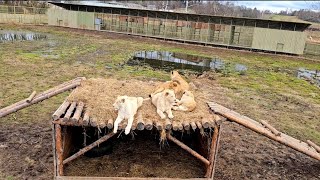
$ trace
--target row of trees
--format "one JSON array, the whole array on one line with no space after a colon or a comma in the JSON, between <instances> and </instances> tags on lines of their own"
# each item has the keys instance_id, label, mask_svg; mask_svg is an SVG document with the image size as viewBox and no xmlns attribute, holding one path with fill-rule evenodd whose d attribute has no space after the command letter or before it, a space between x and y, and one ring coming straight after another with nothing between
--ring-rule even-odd
<instances>
[{"instance_id":1,"label":"row of trees","mask_svg":"<svg viewBox=\"0 0 320 180\"><path fill-rule=\"evenodd\" d=\"M294 11L282 11L278 14L292 16L296 16L300 19L307 21L320 23L320 11L314 11L306 9L300 9L302 10Z\"/></svg>"}]
</instances>

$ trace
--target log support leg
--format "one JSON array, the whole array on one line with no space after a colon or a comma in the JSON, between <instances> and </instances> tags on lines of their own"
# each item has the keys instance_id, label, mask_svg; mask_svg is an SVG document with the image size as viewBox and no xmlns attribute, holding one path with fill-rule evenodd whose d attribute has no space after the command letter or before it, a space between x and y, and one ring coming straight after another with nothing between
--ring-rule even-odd
<instances>
[{"instance_id":1,"label":"log support leg","mask_svg":"<svg viewBox=\"0 0 320 180\"><path fill-rule=\"evenodd\" d=\"M57 124L53 125L55 126L55 154L56 162L57 172L57 176L63 176L63 154L62 139L61 126Z\"/></svg>"},{"instance_id":2,"label":"log support leg","mask_svg":"<svg viewBox=\"0 0 320 180\"><path fill-rule=\"evenodd\" d=\"M209 166L210 164L210 162L208 160L198 153L190 148L186 145L172 136L168 133L167 134L167 139L173 142L179 146L183 149L185 150L195 157L200 160L204 163L205 163L206 166Z\"/></svg>"},{"instance_id":3,"label":"log support leg","mask_svg":"<svg viewBox=\"0 0 320 180\"><path fill-rule=\"evenodd\" d=\"M209 160L210 163L208 167L207 165L207 170L205 176L206 178L210 178L213 179L214 175L215 166L218 152L219 144L220 135L221 129L221 125L217 125L214 129L213 135L210 147Z\"/></svg>"}]
</instances>

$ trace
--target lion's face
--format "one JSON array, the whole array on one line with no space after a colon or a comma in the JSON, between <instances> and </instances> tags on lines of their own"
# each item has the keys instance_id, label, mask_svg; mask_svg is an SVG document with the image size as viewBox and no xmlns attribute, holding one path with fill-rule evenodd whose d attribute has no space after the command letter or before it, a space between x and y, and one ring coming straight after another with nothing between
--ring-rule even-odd
<instances>
[{"instance_id":1,"label":"lion's face","mask_svg":"<svg viewBox=\"0 0 320 180\"><path fill-rule=\"evenodd\" d=\"M114 104L113 105L114 108L117 112L122 106L123 108L123 104L124 104L126 100L126 96L118 96Z\"/></svg>"},{"instance_id":2,"label":"lion's face","mask_svg":"<svg viewBox=\"0 0 320 180\"><path fill-rule=\"evenodd\" d=\"M175 103L176 101L176 99L175 94L173 90L165 90L164 93L164 95L167 101L171 103Z\"/></svg>"}]
</instances>

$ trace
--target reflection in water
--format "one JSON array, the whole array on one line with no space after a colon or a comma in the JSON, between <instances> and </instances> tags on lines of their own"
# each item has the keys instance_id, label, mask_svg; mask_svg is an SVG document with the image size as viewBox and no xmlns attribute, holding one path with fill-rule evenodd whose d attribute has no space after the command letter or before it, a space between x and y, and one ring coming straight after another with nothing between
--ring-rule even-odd
<instances>
[{"instance_id":1,"label":"reflection in water","mask_svg":"<svg viewBox=\"0 0 320 180\"><path fill-rule=\"evenodd\" d=\"M227 68L231 68L233 70L238 72L242 72L247 70L246 66L241 64L237 64L233 65L229 63L225 63L223 60L216 58L209 58L198 56L191 55L180 53L175 53L164 51L165 52L153 51L139 51L141 52L136 52L132 59L130 59L126 64L133 65L137 65L141 66L146 65L150 66L153 68L169 71L176 69L184 69L193 70L201 72L209 70L223 70Z\"/></svg>"},{"instance_id":2,"label":"reflection in water","mask_svg":"<svg viewBox=\"0 0 320 180\"><path fill-rule=\"evenodd\" d=\"M31 32L27 32L11 31L0 31L0 42L2 43L6 42L21 41L31 41L38 40L47 39L47 35L38 33Z\"/></svg>"},{"instance_id":3,"label":"reflection in water","mask_svg":"<svg viewBox=\"0 0 320 180\"><path fill-rule=\"evenodd\" d=\"M304 79L311 82L312 83L317 85L320 86L320 71L316 70L308 70L303 68L299 68L297 72L297 77L301 79Z\"/></svg>"}]
</instances>

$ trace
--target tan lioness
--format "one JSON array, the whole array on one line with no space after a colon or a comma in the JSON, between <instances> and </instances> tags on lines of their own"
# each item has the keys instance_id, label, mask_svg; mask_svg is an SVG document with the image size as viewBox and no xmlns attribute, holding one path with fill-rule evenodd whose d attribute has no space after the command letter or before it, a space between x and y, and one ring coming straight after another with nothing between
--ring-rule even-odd
<instances>
[{"instance_id":1,"label":"tan lioness","mask_svg":"<svg viewBox=\"0 0 320 180\"><path fill-rule=\"evenodd\" d=\"M186 111L192 112L190 111L192 111L196 108L197 104L194 99L194 96L192 92L190 91L184 91L184 92L180 101L176 101L178 102L173 106L173 110Z\"/></svg>"},{"instance_id":2,"label":"tan lioness","mask_svg":"<svg viewBox=\"0 0 320 180\"><path fill-rule=\"evenodd\" d=\"M182 93L187 90L189 90L189 85L182 77L178 72L179 71L172 71L171 74L171 79L173 82L177 82L180 86L181 92ZM180 98L182 95L181 93L181 95Z\"/></svg>"},{"instance_id":3,"label":"tan lioness","mask_svg":"<svg viewBox=\"0 0 320 180\"><path fill-rule=\"evenodd\" d=\"M167 81L165 82L160 84L156 87L154 92L151 94L156 94L161 92L167 89L169 89L173 90L175 94L179 94L180 92L182 95L183 91L182 92L181 87L179 83L177 82L171 81Z\"/></svg>"}]
</instances>

